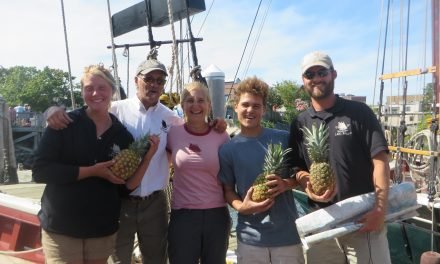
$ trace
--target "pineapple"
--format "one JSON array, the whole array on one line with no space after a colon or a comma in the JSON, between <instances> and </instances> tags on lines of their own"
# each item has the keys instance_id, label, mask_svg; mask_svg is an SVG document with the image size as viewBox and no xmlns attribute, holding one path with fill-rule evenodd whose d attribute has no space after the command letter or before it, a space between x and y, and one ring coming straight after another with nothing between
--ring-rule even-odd
<instances>
[{"instance_id":1,"label":"pineapple","mask_svg":"<svg viewBox=\"0 0 440 264\"><path fill-rule=\"evenodd\" d=\"M280 170L283 168L285 155L291 151L291 149L282 150L282 144L269 144L268 149L265 156L263 167L263 173L259 175L256 179L253 184L253 189L252 200L256 202L260 202L270 197L270 196L267 192L269 188L266 184L267 181L265 177L266 175L275 173L276 174L280 174Z\"/></svg>"},{"instance_id":2,"label":"pineapple","mask_svg":"<svg viewBox=\"0 0 440 264\"><path fill-rule=\"evenodd\" d=\"M116 154L114 158L115 162L109 169L117 176L125 180L132 176L140 164L141 160L148 150L150 146L148 139L149 139L149 132L147 134L134 141L128 148L121 151L119 151L119 147L115 145L114 148L114 154Z\"/></svg>"},{"instance_id":3,"label":"pineapple","mask_svg":"<svg viewBox=\"0 0 440 264\"><path fill-rule=\"evenodd\" d=\"M311 130L306 127L302 128L306 141L306 145L309 157L312 163L310 167L310 178L309 178L312 188L313 192L318 195L322 195L325 191L334 187L335 183L335 176L331 167L328 161L329 150L328 137L328 130L322 122L318 129L313 123Z\"/></svg>"}]
</instances>

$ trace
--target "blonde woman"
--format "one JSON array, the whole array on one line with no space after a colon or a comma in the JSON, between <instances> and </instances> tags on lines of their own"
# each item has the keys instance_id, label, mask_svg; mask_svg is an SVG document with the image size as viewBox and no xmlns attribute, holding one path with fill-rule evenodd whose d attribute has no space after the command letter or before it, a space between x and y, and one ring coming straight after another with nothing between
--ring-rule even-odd
<instances>
[{"instance_id":1,"label":"blonde woman","mask_svg":"<svg viewBox=\"0 0 440 264\"><path fill-rule=\"evenodd\" d=\"M33 168L33 177L37 182L46 183L39 214L42 230L42 242L45 255L46 263L93 264L104 264L114 251L120 208L120 202L119 186L125 184L128 189L133 189L138 186L144 174L138 170L135 175L125 182L111 173L109 167L114 163L111 161L115 145L124 150L133 141L133 137L114 115L108 112L112 96L115 91L115 82L110 72L101 65L94 65L86 67L81 80L81 91L86 106L67 113L73 121L63 130L46 129L36 154L36 161ZM150 160L157 148L158 137L150 137L151 148L141 162L141 167L148 166Z\"/></svg>"},{"instance_id":2,"label":"blonde woman","mask_svg":"<svg viewBox=\"0 0 440 264\"><path fill-rule=\"evenodd\" d=\"M212 264L225 263L230 225L230 218L222 190L222 186L217 178L219 167L218 148L229 139L227 133L214 132L208 124L208 117L211 108L211 104L206 86L199 82L194 82L187 85L181 96L181 105L183 109L185 120L184 124L171 127L167 140L167 148L171 155L174 168L172 207L168 235L168 248L169 260L171 264L181 263L186 264L207 263Z\"/></svg>"}]
</instances>

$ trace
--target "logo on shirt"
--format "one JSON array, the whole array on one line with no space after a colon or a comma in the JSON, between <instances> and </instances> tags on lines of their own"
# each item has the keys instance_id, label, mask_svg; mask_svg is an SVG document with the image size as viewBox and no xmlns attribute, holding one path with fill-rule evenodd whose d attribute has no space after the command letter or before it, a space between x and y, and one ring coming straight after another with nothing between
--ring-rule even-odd
<instances>
[{"instance_id":1,"label":"logo on shirt","mask_svg":"<svg viewBox=\"0 0 440 264\"><path fill-rule=\"evenodd\" d=\"M199 153L201 152L201 151L200 147L196 144L194 144L190 143L188 148L190 148L188 149L194 152Z\"/></svg>"},{"instance_id":2,"label":"logo on shirt","mask_svg":"<svg viewBox=\"0 0 440 264\"><path fill-rule=\"evenodd\" d=\"M162 131L166 133L168 133L169 129L169 127L165 121L166 120L162 120L161 123L161 129L160 127L161 131Z\"/></svg>"},{"instance_id":3,"label":"logo on shirt","mask_svg":"<svg viewBox=\"0 0 440 264\"><path fill-rule=\"evenodd\" d=\"M336 129L335 136L351 135L352 133L351 129L350 124L346 124L346 123L342 121L343 122L338 122L338 123L335 127Z\"/></svg>"}]
</instances>

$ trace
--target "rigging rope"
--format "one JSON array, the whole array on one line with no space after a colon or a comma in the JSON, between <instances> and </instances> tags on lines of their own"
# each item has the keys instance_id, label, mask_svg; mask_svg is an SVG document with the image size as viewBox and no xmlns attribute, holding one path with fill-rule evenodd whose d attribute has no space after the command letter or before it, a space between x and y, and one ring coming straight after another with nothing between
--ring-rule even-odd
<instances>
[{"instance_id":1,"label":"rigging rope","mask_svg":"<svg viewBox=\"0 0 440 264\"><path fill-rule=\"evenodd\" d=\"M109 0L107 0L107 5L109 21L110 30L111 34L112 52L112 58L113 66L112 64L114 75L114 77L116 81L116 91L115 95L117 100L119 100L121 98L120 93L120 80L118 74L118 67L116 55L115 50L115 46L113 30L113 26L112 19L111 15L110 4Z\"/></svg>"},{"instance_id":2,"label":"rigging rope","mask_svg":"<svg viewBox=\"0 0 440 264\"><path fill-rule=\"evenodd\" d=\"M390 4L390 0L388 0L387 14L386 19L385 31L384 46L383 52L382 69L382 74L384 73L386 48L387 42L387 37L389 18ZM378 113L378 117L379 121L381 119L382 111L383 98L384 82L385 81L381 80L380 95L379 100Z\"/></svg>"},{"instance_id":3,"label":"rigging rope","mask_svg":"<svg viewBox=\"0 0 440 264\"><path fill-rule=\"evenodd\" d=\"M181 71L183 76L184 74L183 66L186 62L189 70L191 67L190 59L189 59L191 52L190 47L190 43L186 42L187 48L187 53L184 59L183 56L183 45L181 45L181 54L182 56L181 60L182 69ZM201 26L200 27L196 36L197 37L198 37L201 31L204 26L207 19L210 13L212 8L215 1L216 0L213 0L207 12L206 16L205 16ZM187 38L189 34L188 32L188 28L187 28L185 36L185 38ZM193 16L190 21L191 26L194 18ZM183 78L182 76L182 83L184 83ZM189 74L189 77L191 77L191 74ZM181 31L182 33L182 29L181 27Z\"/></svg>"},{"instance_id":4,"label":"rigging rope","mask_svg":"<svg viewBox=\"0 0 440 264\"><path fill-rule=\"evenodd\" d=\"M182 87L180 75L180 70L178 52L178 45L176 39L175 31L174 26L173 9L172 5L171 0L167 0L168 12L171 29L173 45L172 43L172 56L171 65L169 69L170 79L170 94L172 93L173 89L173 78L174 68L176 68L176 78L177 82L176 91L179 95L180 94ZM169 100L174 101L174 99L171 95Z\"/></svg>"},{"instance_id":5,"label":"rigging rope","mask_svg":"<svg viewBox=\"0 0 440 264\"><path fill-rule=\"evenodd\" d=\"M378 45L377 50L376 67L375 76L378 76L378 72L380 52L381 40L382 34L383 20L384 0L382 0L381 9L380 23L379 32ZM375 77L374 84L373 96L372 105L375 105L375 100L377 84L377 78ZM379 113L381 110L382 109L378 109ZM383 57L385 57L384 55ZM380 118L379 119L380 121Z\"/></svg>"},{"instance_id":6,"label":"rigging rope","mask_svg":"<svg viewBox=\"0 0 440 264\"><path fill-rule=\"evenodd\" d=\"M70 88L71 98L72 107L74 110L75 106L75 101L73 89L72 76L71 72L70 59L68 42L66 24L65 18L64 5L63 0L61 0L62 13L63 23L64 33L66 50L67 62L68 65L69 79Z\"/></svg>"},{"instance_id":7,"label":"rigging rope","mask_svg":"<svg viewBox=\"0 0 440 264\"><path fill-rule=\"evenodd\" d=\"M246 51L247 46L255 24L256 19L258 15L262 1L263 0L260 0L252 25L250 30L241 56L240 61L235 74L234 77L233 82L230 89L227 97L226 100L227 101L229 100L231 93L234 87L235 82L240 68L244 55Z\"/></svg>"},{"instance_id":8,"label":"rigging rope","mask_svg":"<svg viewBox=\"0 0 440 264\"><path fill-rule=\"evenodd\" d=\"M390 67L390 71L393 72L394 64L394 36L395 28L393 22L390 27L391 35L393 36L391 39L391 52ZM394 79L390 79L390 95L393 96L394 86ZM390 10L391 14L391 21L395 20L394 19L394 9L392 9ZM399 104L399 101L397 101L397 104ZM400 93L397 93L397 97L399 94ZM392 96L391 98L393 98ZM399 98L398 96L397 98Z\"/></svg>"},{"instance_id":9,"label":"rigging rope","mask_svg":"<svg viewBox=\"0 0 440 264\"><path fill-rule=\"evenodd\" d=\"M215 1L216 0L213 0L211 3L211 4L203 21L196 36L200 36L199 35L206 21L208 16L210 13L212 8Z\"/></svg>"},{"instance_id":10,"label":"rigging rope","mask_svg":"<svg viewBox=\"0 0 440 264\"><path fill-rule=\"evenodd\" d=\"M268 13L269 12L272 0L270 0L266 10L263 16L263 17L262 21L258 30L258 33L256 37L246 64L245 70L243 76L243 80L247 75L247 73L253 58L257 45L259 41L260 36L266 20Z\"/></svg>"},{"instance_id":11,"label":"rigging rope","mask_svg":"<svg viewBox=\"0 0 440 264\"><path fill-rule=\"evenodd\" d=\"M407 79L404 75L403 82L403 101L400 121L399 132L397 136L397 145L403 148L405 141L405 135L407 128L405 120L406 114L407 90ZM410 0L408 0L407 16L406 37L405 49L404 62L404 70L407 70L408 44L409 34L410 6ZM397 152L398 156L396 159L396 171L395 177L393 180L394 183L401 183L403 177L401 168L402 160L402 152Z\"/></svg>"},{"instance_id":12,"label":"rigging rope","mask_svg":"<svg viewBox=\"0 0 440 264\"><path fill-rule=\"evenodd\" d=\"M33 253L35 252L42 251L43 249L43 247L39 247L37 248L28 250L18 251L0 251L0 254L3 255L8 255L13 256L17 255Z\"/></svg>"}]
</instances>

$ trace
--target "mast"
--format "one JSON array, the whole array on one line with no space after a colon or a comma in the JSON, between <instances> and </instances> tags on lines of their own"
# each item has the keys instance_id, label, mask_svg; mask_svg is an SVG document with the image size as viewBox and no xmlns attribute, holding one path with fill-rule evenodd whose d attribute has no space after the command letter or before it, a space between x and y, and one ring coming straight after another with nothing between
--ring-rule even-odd
<instances>
[{"instance_id":1,"label":"mast","mask_svg":"<svg viewBox=\"0 0 440 264\"><path fill-rule=\"evenodd\" d=\"M437 135L439 127L437 118L438 116L439 99L440 97L439 93L440 91L440 52L439 54L440 46L440 4L440 0L432 0L432 56L433 65L437 68L433 74L433 102L435 102L432 108L432 121L430 129L431 129L431 149L436 151L438 146ZM431 171L430 176L428 179L428 197L430 202L433 202L436 191L435 187L436 183L437 173L437 163L438 161L436 156L432 156Z\"/></svg>"}]
</instances>

